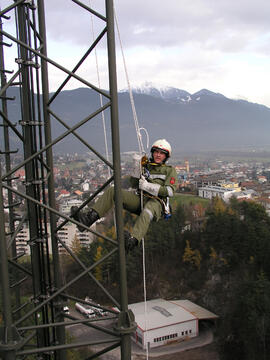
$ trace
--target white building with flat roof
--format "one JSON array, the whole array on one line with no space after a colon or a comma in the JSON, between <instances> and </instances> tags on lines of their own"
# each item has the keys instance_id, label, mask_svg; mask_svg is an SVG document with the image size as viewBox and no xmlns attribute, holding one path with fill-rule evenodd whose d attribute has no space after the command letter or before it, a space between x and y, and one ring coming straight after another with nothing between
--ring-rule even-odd
<instances>
[{"instance_id":1,"label":"white building with flat roof","mask_svg":"<svg viewBox=\"0 0 270 360\"><path fill-rule=\"evenodd\" d=\"M148 346L150 348L161 346L195 337L199 335L199 320L206 319L217 319L218 316L203 308L187 300L176 300L170 301L161 299L147 301L146 304L142 302L129 305L129 309L131 309L134 314L137 325L137 329L132 336L132 340L144 349Z\"/></svg>"},{"instance_id":2,"label":"white building with flat roof","mask_svg":"<svg viewBox=\"0 0 270 360\"><path fill-rule=\"evenodd\" d=\"M236 195L237 192L239 192L238 187L237 189L233 188L228 188L221 186L206 186L198 188L198 196L203 198L212 199L212 198L217 196L221 198L226 202L233 196Z\"/></svg>"}]
</instances>

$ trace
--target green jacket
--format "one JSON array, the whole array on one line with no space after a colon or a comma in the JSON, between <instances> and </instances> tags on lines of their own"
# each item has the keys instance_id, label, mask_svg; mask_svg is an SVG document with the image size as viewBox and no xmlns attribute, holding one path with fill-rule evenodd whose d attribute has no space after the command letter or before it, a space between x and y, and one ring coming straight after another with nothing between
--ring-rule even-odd
<instances>
[{"instance_id":1,"label":"green jacket","mask_svg":"<svg viewBox=\"0 0 270 360\"><path fill-rule=\"evenodd\" d=\"M145 167L143 174L147 180L152 183L156 183L160 185L158 196L162 198L171 197L173 196L178 184L177 174L175 168L172 166L164 164L159 165L159 164L152 163L148 162ZM138 179L132 178L131 176L131 183L133 187L138 187Z\"/></svg>"}]
</instances>

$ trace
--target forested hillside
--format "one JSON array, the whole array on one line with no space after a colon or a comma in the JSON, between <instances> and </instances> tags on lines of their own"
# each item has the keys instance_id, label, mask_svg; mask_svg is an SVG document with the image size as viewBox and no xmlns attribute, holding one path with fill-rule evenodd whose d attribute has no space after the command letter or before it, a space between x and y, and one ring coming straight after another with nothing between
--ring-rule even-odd
<instances>
[{"instance_id":1,"label":"forested hillside","mask_svg":"<svg viewBox=\"0 0 270 360\"><path fill-rule=\"evenodd\" d=\"M215 344L221 360L241 359L246 360L269 359L270 341L270 219L263 207L254 202L248 201L238 202L233 199L229 205L218 198L210 202L194 197L185 197L177 195L173 203L173 217L168 221L162 220L152 223L145 239L147 295L148 299L162 298L169 299L188 299L206 308L219 316L215 332ZM127 256L127 269L129 296L129 303L143 301L144 297L143 287L142 248L138 247ZM118 270L118 255L93 269L93 274L117 299L119 292L117 286ZM72 249L86 266L90 266L108 252L113 245L99 238L88 248L81 248L75 236ZM69 290L69 294L83 298L87 296L104 305L112 305L109 299L89 277L84 277ZM79 265L68 255L61 255L64 281L69 281L82 271ZM114 238L113 216L108 215L105 223L98 225L100 231ZM127 228L131 228L135 217L124 211L124 220ZM27 284L23 288L24 296L29 297Z\"/></svg>"},{"instance_id":2,"label":"forested hillside","mask_svg":"<svg viewBox=\"0 0 270 360\"><path fill-rule=\"evenodd\" d=\"M216 335L220 359L243 359L248 360L267 359L270 347L270 220L263 207L253 202L242 202L232 201L228 206L219 199L215 199L207 208L201 204L187 203L183 205L175 200L173 217L168 221L162 220L152 224L145 240L146 250L146 265L147 295L148 299L163 297L167 299L188 299L212 311L220 317L217 324ZM129 293L129 303L143 301L142 249L140 247L127 257L127 266ZM116 266L117 256L107 264L96 268L95 274L99 280L117 296L115 281L118 275ZM82 261L89 266L111 247L99 239L88 249L77 248L77 252ZM77 293L82 292L100 302L108 302L94 284L90 284L87 278L84 283L77 284L73 291ZM66 260L66 278L76 273L77 265ZM132 227L133 217L126 213L125 220L127 227ZM104 227L111 235L115 231L107 223Z\"/></svg>"}]
</instances>

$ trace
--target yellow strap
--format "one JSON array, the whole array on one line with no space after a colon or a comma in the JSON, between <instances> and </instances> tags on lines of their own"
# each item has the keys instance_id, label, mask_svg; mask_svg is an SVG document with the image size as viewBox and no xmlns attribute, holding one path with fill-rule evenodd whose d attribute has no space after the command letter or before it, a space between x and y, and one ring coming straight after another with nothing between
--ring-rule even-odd
<instances>
[{"instance_id":1,"label":"yellow strap","mask_svg":"<svg viewBox=\"0 0 270 360\"><path fill-rule=\"evenodd\" d=\"M166 164L162 163L163 164L152 163L154 162L149 162L146 164L157 166L166 166Z\"/></svg>"},{"instance_id":2,"label":"yellow strap","mask_svg":"<svg viewBox=\"0 0 270 360\"><path fill-rule=\"evenodd\" d=\"M157 196L151 195L147 193L143 192L143 196L150 198L152 198L158 200L161 204L163 208L163 212L165 208L165 204L163 200Z\"/></svg>"}]
</instances>

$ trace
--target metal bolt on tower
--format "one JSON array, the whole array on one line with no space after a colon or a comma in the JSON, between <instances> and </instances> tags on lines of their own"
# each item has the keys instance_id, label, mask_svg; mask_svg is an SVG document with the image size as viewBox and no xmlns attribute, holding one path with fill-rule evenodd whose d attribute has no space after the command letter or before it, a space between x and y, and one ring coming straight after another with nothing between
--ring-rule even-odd
<instances>
[{"instance_id":1,"label":"metal bolt on tower","mask_svg":"<svg viewBox=\"0 0 270 360\"><path fill-rule=\"evenodd\" d=\"M0 277L1 284L0 303L0 358L11 360L16 359L67 359L69 349L93 346L97 351L86 356L89 360L119 347L121 352L121 359L131 359L131 349L130 336L136 326L133 315L128 308L125 254L123 234L118 108L114 32L113 0L104 0L104 14L97 12L88 5L77 0L69 1L75 6L89 15L97 18L103 25L99 34L91 43L74 68L70 70L48 56L47 51L44 0L18 0L11 1L9 6L0 10L0 64L1 84L0 97L1 101L0 116ZM81 205L81 209L97 196L105 187L114 181L117 241L93 230L91 232L113 245L112 250L90 266L86 266L78 257L60 238L57 233L69 222L78 223L57 210L53 162L56 145L65 140L69 136L74 136L90 151L112 169L112 176L88 199ZM84 276L100 288L118 311L106 308L110 313L110 318L118 325L107 328L90 319L85 320L72 315L67 315L63 310L67 300L88 302L69 293L69 289ZM84 119L76 121L72 126L52 107L66 84L74 79L80 84L93 90L105 99L105 103L97 109L93 109ZM79 134L79 129L85 124L93 120L106 108L110 115L111 123L112 162L106 159ZM78 74L79 69L100 42L105 40L107 50L109 91L104 91ZM119 273L119 300L112 296L94 275L94 269L116 253L118 253ZM66 329L75 324L81 324L105 334L100 340L91 339L70 341L66 336ZM61 273L60 244L81 270L70 280L64 283ZM49 65L65 74L65 79L53 94L49 94ZM18 235L26 225L29 229L28 252L18 246ZM9 68L5 63L6 54L13 48L17 48L16 68ZM56 136L52 137L51 120L62 125L62 132ZM31 296L22 296L24 284L30 280L31 288ZM15 99L20 103L19 115L10 110ZM9 95L15 88L18 99ZM24 172L25 176L22 181L18 176L19 172ZM30 261L30 267L22 260L27 257ZM19 214L18 208L23 209Z\"/></svg>"}]
</instances>

